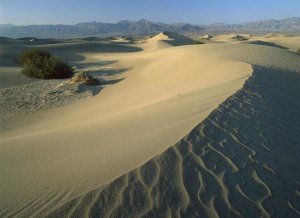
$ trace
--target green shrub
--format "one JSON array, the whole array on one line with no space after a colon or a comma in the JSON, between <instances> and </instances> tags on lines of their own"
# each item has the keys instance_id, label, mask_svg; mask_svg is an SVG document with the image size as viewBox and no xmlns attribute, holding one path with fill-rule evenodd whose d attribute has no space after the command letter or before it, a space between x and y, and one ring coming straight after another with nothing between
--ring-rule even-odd
<instances>
[{"instance_id":1,"label":"green shrub","mask_svg":"<svg viewBox=\"0 0 300 218\"><path fill-rule=\"evenodd\" d=\"M73 71L71 67L65 62L56 57L52 56L49 52L41 50L34 49L30 49L23 52L20 56L19 62L23 65L24 69L23 67L22 73L27 76L29 77L41 79L57 79L68 78L72 76L73 75Z\"/></svg>"},{"instance_id":2,"label":"green shrub","mask_svg":"<svg viewBox=\"0 0 300 218\"><path fill-rule=\"evenodd\" d=\"M71 78L71 82L84 84L89 85L99 85L100 83L100 81L98 79L94 78L86 73L87 72L79 72L75 73L73 77Z\"/></svg>"},{"instance_id":3,"label":"green shrub","mask_svg":"<svg viewBox=\"0 0 300 218\"><path fill-rule=\"evenodd\" d=\"M47 51L36 49L28 49L24 51L19 55L19 63L23 65L25 62L26 61L33 58L34 56L45 57L49 57L47 58L51 57L51 54Z\"/></svg>"},{"instance_id":4,"label":"green shrub","mask_svg":"<svg viewBox=\"0 0 300 218\"><path fill-rule=\"evenodd\" d=\"M300 47L297 51L298 54L300 54Z\"/></svg>"}]
</instances>

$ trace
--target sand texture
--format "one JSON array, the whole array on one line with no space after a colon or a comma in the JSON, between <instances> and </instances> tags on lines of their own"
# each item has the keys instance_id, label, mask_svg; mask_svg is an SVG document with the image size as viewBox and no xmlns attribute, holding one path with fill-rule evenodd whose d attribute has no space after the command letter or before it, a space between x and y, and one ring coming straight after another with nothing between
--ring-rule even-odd
<instances>
[{"instance_id":1,"label":"sand texture","mask_svg":"<svg viewBox=\"0 0 300 218\"><path fill-rule=\"evenodd\" d=\"M114 52L100 51L79 52L85 59L76 63L89 66L100 62L117 69L127 69L122 80L103 89L95 96L76 103L46 111L40 111L3 124L0 136L0 151L1 191L0 214L4 217L208 217L300 217L300 160L300 56L277 44L251 43L262 38L243 41L236 41L224 36L223 42L212 42L204 45L175 46L166 41L177 41L176 45L183 39L160 34L134 47L144 49L138 52ZM293 50L294 43L285 43L288 49Z\"/></svg>"},{"instance_id":2,"label":"sand texture","mask_svg":"<svg viewBox=\"0 0 300 218\"><path fill-rule=\"evenodd\" d=\"M224 102L200 124L174 146L137 169L119 178L102 189L95 190L70 202L49 215L56 218L62 214L70 216L78 214L93 217L213 217L296 217L300 215L299 181L300 175L298 154L300 137L299 132L299 113L300 107L299 103L290 104L281 91L287 81L291 85L287 91L291 97L299 99L299 87L300 77L291 72L287 74L279 71L258 67L254 71L253 75L246 83L243 88ZM272 121L277 123L276 127L268 124ZM282 106L289 103L289 107Z\"/></svg>"}]
</instances>

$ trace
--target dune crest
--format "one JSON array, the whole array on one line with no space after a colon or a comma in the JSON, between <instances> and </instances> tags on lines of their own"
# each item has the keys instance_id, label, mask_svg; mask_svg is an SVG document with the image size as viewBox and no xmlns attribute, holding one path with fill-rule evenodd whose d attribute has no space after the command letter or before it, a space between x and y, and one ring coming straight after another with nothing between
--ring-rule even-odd
<instances>
[{"instance_id":1,"label":"dune crest","mask_svg":"<svg viewBox=\"0 0 300 218\"><path fill-rule=\"evenodd\" d=\"M289 102L289 98L300 99L299 88L300 74L293 72L284 72L268 68L255 67L254 72L243 88L224 102L201 123L175 145L142 166L119 178L105 187L93 191L72 201L49 214L48 217L69 216L78 215L88 217L209 217L296 217L300 215L299 179L300 175L298 154L300 137L299 118L300 105L298 101ZM282 89L288 89L289 96L282 94ZM268 125L271 121L276 122L276 126ZM284 84L289 82L289 88Z\"/></svg>"},{"instance_id":2,"label":"dune crest","mask_svg":"<svg viewBox=\"0 0 300 218\"><path fill-rule=\"evenodd\" d=\"M72 56L74 63L90 66L101 64L118 69L127 69L122 80L104 89L94 97L74 104L20 118L1 126L0 139L0 210L1 216L65 217L153 217L157 216L178 217L299 217L299 189L300 173L299 169L300 103L300 68L299 55L269 43L254 43L229 40L224 43L213 42L203 45L174 46L166 41L168 35L161 34L142 44L120 47L110 43L90 45L91 50L84 52L82 44L52 45L52 49L67 48L76 50Z\"/></svg>"},{"instance_id":3,"label":"dune crest","mask_svg":"<svg viewBox=\"0 0 300 218\"><path fill-rule=\"evenodd\" d=\"M251 65L237 61L225 60L215 57L214 47L209 55L199 53L200 47L196 50L190 49L194 46L173 46L161 40L167 37L163 35L159 35L150 42L137 45L137 48L142 47L146 44L166 44L168 47L159 47L155 50L147 50L139 52L125 53L122 49L137 51L138 49L121 47L120 52L108 53L109 44L93 44L92 51L84 53L84 45L70 44L50 45L53 50L67 47L76 49L85 61L78 64L100 63L104 62L117 69L131 69L123 75L124 79L113 85L105 88L94 97L63 107L18 118L1 126L0 166L3 177L0 188L2 199L0 211L6 209L14 202L12 208L8 209L4 214L25 216L34 214L38 216L49 212L76 197L108 183L143 164L177 142L229 96L241 88L245 80L251 75L252 70ZM114 43L111 49L120 49ZM74 53L74 58L78 58L78 54Z\"/></svg>"},{"instance_id":4,"label":"dune crest","mask_svg":"<svg viewBox=\"0 0 300 218\"><path fill-rule=\"evenodd\" d=\"M300 134L300 93L299 85L300 79L300 65L298 56L281 48L261 45L250 45L246 44L239 47L243 54L230 51L230 45L225 45L219 55L245 61L253 64L253 73L240 90L226 100L203 121L177 143L145 164L120 177L106 186L94 190L71 201L47 215L53 217L63 215L71 216L77 214L88 217L121 217L154 217L158 216L173 217L299 217L300 211L299 183L300 179L299 160ZM267 58L273 54L277 54L275 59Z\"/></svg>"}]
</instances>

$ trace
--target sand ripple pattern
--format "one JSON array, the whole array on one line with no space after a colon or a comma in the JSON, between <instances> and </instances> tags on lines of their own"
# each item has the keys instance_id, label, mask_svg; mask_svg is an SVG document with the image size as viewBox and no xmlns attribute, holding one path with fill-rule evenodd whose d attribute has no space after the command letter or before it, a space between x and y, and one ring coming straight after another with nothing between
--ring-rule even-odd
<instances>
[{"instance_id":1,"label":"sand ripple pattern","mask_svg":"<svg viewBox=\"0 0 300 218\"><path fill-rule=\"evenodd\" d=\"M254 73L246 82L243 88L224 102L190 133L175 145L140 167L119 178L102 189L95 190L70 202L47 215L51 217L195 217L300 217L300 85L300 73L258 67L254 67Z\"/></svg>"}]
</instances>

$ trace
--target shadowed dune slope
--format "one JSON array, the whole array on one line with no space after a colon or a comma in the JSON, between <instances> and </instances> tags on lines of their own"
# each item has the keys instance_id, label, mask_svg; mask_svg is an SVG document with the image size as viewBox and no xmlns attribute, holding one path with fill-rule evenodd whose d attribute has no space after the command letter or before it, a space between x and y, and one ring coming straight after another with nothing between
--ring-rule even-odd
<instances>
[{"instance_id":1,"label":"shadowed dune slope","mask_svg":"<svg viewBox=\"0 0 300 218\"><path fill-rule=\"evenodd\" d=\"M250 44L254 44L261 45L270 46L278 48L287 49L286 47L281 46L274 43L257 40L253 40L255 41L251 41Z\"/></svg>"},{"instance_id":2,"label":"shadowed dune slope","mask_svg":"<svg viewBox=\"0 0 300 218\"><path fill-rule=\"evenodd\" d=\"M170 40L165 41L172 45L178 46L180 45L184 45L195 44L195 41L189 38L173 32L167 31L163 32L163 34L167 36L168 36L169 39L172 39Z\"/></svg>"},{"instance_id":3,"label":"shadowed dune slope","mask_svg":"<svg viewBox=\"0 0 300 218\"><path fill-rule=\"evenodd\" d=\"M244 57L238 56L255 65L253 73L241 89L224 102L179 142L140 167L124 175L103 188L99 188L71 201L48 215L50 217L66 216L71 217L83 216L90 217L250 217L300 217L300 172L299 168L300 140L300 78L299 57L287 51L276 48L269 48L264 52L265 46L257 47L256 58L251 58L250 50L253 48L249 45L239 48L249 52ZM279 53L279 61L267 57L272 50Z\"/></svg>"},{"instance_id":4,"label":"shadowed dune slope","mask_svg":"<svg viewBox=\"0 0 300 218\"><path fill-rule=\"evenodd\" d=\"M265 38L260 38L258 37L260 40L268 42L277 44L284 47L288 48L292 51L296 52L298 48L299 50L300 45L299 40L300 42L300 37L299 35L294 36L282 35L277 35L279 36L267 37L269 38L263 37Z\"/></svg>"}]
</instances>

